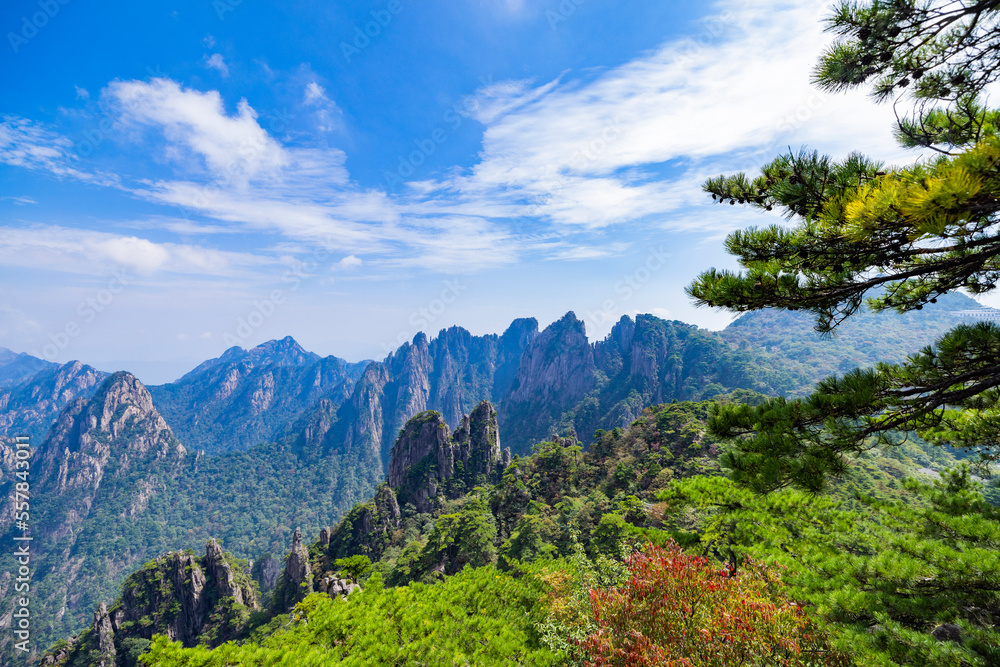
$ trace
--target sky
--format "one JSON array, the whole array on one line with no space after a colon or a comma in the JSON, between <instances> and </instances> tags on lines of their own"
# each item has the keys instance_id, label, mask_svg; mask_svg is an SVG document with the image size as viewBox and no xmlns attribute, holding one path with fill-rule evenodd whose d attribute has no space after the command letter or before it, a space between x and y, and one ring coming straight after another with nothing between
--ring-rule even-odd
<instances>
[{"instance_id":1,"label":"sky","mask_svg":"<svg viewBox=\"0 0 1000 667\"><path fill-rule=\"evenodd\" d=\"M810 85L810 70L833 37L822 30L829 3L810 0L688 2L568 0L414 0L266 2L262 0L135 1L5 0L0 12L0 346L62 363L75 358L106 370L129 369L147 383L167 382L234 345L248 347L290 334L308 350L353 361L382 358L416 334L459 325L475 334L502 333L516 317L536 317L542 328L572 309L585 323L590 340L602 339L621 316L647 313L719 330L732 319L728 313L695 308L682 289L707 267L738 268L722 246L728 231L783 221L779 217L712 203L700 186L707 176L753 170L783 151L805 146L840 157L856 149L897 164L914 159L892 142L893 110L858 93L826 94Z\"/></svg>"}]
</instances>

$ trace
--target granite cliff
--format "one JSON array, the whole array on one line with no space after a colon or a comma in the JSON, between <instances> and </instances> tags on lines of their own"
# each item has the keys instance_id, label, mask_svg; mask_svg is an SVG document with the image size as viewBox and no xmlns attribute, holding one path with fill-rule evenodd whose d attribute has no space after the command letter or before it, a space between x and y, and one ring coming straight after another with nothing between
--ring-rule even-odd
<instances>
[{"instance_id":1,"label":"granite cliff","mask_svg":"<svg viewBox=\"0 0 1000 667\"><path fill-rule=\"evenodd\" d=\"M189 647L199 642L213 647L232 638L245 626L251 612L260 608L256 585L246 572L245 565L223 550L217 541L209 540L204 557L196 557L193 552L170 552L147 563L124 582L120 598L109 608L104 601L99 604L90 626L79 635L53 646L40 664L70 667L76 665L97 665L101 667L134 667L138 656L147 649L154 634L162 634Z\"/></svg>"}]
</instances>

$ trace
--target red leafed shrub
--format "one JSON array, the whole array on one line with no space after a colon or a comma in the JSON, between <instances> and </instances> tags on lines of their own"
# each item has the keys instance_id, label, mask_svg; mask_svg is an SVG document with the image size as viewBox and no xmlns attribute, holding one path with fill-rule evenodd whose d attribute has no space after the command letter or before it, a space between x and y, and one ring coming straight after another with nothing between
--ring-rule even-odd
<instances>
[{"instance_id":1,"label":"red leafed shrub","mask_svg":"<svg viewBox=\"0 0 1000 667\"><path fill-rule=\"evenodd\" d=\"M783 596L780 578L764 565L747 560L737 572L712 567L707 559L686 554L674 543L661 547L648 544L644 552L633 554L628 561L630 580L619 588L589 592L597 631L582 642L588 667L671 667L713 665L838 665L847 663L827 649L803 610Z\"/></svg>"}]
</instances>

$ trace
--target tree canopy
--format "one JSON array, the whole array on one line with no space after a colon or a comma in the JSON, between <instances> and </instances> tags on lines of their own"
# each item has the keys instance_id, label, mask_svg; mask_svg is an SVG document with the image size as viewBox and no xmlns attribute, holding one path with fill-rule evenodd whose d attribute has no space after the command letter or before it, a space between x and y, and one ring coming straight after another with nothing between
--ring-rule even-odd
<instances>
[{"instance_id":1,"label":"tree canopy","mask_svg":"<svg viewBox=\"0 0 1000 667\"><path fill-rule=\"evenodd\" d=\"M865 305L875 310L915 311L958 288L975 295L993 291L1000 280L1000 137L995 130L998 113L979 100L985 87L997 78L1000 65L1000 2L893 2L841 2L827 22L839 38L816 67L814 81L832 91L867 85L875 99L912 102L913 114L898 117L897 137L904 146L934 149L911 166L895 168L856 152L839 161L808 150L777 156L756 175L724 175L708 180L703 187L716 201L782 212L793 224L734 231L725 245L745 269L741 272L706 270L687 289L697 304L741 312L773 307L814 312L817 331L828 334ZM715 435L740 439L725 459L736 479L765 490L791 484L818 491L828 476L845 470L845 454L886 442L887 432L916 431L934 442L950 442L976 450L986 461L998 459L997 427L1000 423L1000 326L981 323L956 327L934 344L900 364L884 364L824 380L806 399L721 408L710 424Z\"/></svg>"}]
</instances>

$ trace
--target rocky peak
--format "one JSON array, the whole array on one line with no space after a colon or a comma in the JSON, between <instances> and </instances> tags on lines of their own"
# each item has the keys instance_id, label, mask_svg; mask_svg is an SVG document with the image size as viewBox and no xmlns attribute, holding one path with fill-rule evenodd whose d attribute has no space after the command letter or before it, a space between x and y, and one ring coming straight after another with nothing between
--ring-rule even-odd
<instances>
[{"instance_id":1,"label":"rocky peak","mask_svg":"<svg viewBox=\"0 0 1000 667\"><path fill-rule=\"evenodd\" d=\"M128 470L160 461L176 466L184 460L186 451L173 435L169 427L153 405L150 394L137 378L126 372L118 372L107 378L90 401L78 399L69 404L59 417L46 440L38 449L40 478L45 486L55 485L60 493L70 489L89 489L94 494L100 486L105 470L113 458L118 475ZM92 496L82 500L88 509Z\"/></svg>"},{"instance_id":2,"label":"rocky peak","mask_svg":"<svg viewBox=\"0 0 1000 667\"><path fill-rule=\"evenodd\" d=\"M564 317L550 325L531 341L521 360L517 374L508 399L512 402L535 401L540 400L548 404L563 404L577 399L587 393L596 383L592 349L587 338L584 324L571 310Z\"/></svg>"},{"instance_id":3,"label":"rocky peak","mask_svg":"<svg viewBox=\"0 0 1000 667\"><path fill-rule=\"evenodd\" d=\"M483 401L468 416L464 417L453 437L457 446L455 451L457 460L461 460L465 473L474 479L481 474L485 480L491 475L497 463L502 459L496 411L490 401Z\"/></svg>"},{"instance_id":4,"label":"rocky peak","mask_svg":"<svg viewBox=\"0 0 1000 667\"><path fill-rule=\"evenodd\" d=\"M272 609L277 613L285 613L312 591L313 577L307 548L303 545L301 530L296 528L292 537L292 547L285 560L285 567L276 586L272 602Z\"/></svg>"},{"instance_id":5,"label":"rocky peak","mask_svg":"<svg viewBox=\"0 0 1000 667\"><path fill-rule=\"evenodd\" d=\"M305 351L290 335L282 339L268 341L251 349L247 353L247 357L256 366L268 365L279 366L306 366L318 362L321 358L314 353Z\"/></svg>"},{"instance_id":6,"label":"rocky peak","mask_svg":"<svg viewBox=\"0 0 1000 667\"><path fill-rule=\"evenodd\" d=\"M366 555L374 562L381 558L395 531L400 528L401 514L395 491L384 483L378 487L373 499L365 504L356 505L333 530L325 536L321 533L320 541L326 548L328 564L339 558L357 554Z\"/></svg>"},{"instance_id":7,"label":"rocky peak","mask_svg":"<svg viewBox=\"0 0 1000 667\"><path fill-rule=\"evenodd\" d=\"M403 428L392 450L389 467L388 486L395 490L399 504L413 503L419 512L427 512L434 508L438 495L453 496L464 492L474 485L494 478L500 472L503 455L500 450L497 414L490 401L483 401L470 415L464 418L453 436L441 415L434 411L425 411L410 419Z\"/></svg>"},{"instance_id":8,"label":"rocky peak","mask_svg":"<svg viewBox=\"0 0 1000 667\"><path fill-rule=\"evenodd\" d=\"M0 347L0 386L4 386L21 383L27 381L39 372L46 369L58 367L55 363L31 356L25 353L16 353L6 348Z\"/></svg>"},{"instance_id":9,"label":"rocky peak","mask_svg":"<svg viewBox=\"0 0 1000 667\"><path fill-rule=\"evenodd\" d=\"M246 621L245 611L259 609L256 591L251 579L235 560L223 552L217 540L209 540L204 558L198 558L191 552L171 552L150 562L129 577L122 586L122 595L110 609L103 601L96 610L89 630L81 634L70 646L42 659L42 664L55 665L92 664L114 667L127 639L152 639L153 634L161 634L190 648L210 633L216 645L233 637Z\"/></svg>"},{"instance_id":10,"label":"rocky peak","mask_svg":"<svg viewBox=\"0 0 1000 667\"><path fill-rule=\"evenodd\" d=\"M532 339L522 356L509 392L501 403L501 425L509 442L514 442L522 446L558 427L562 415L573 407L598 385L598 380L594 357L594 351L587 338L584 323L571 311Z\"/></svg>"}]
</instances>

